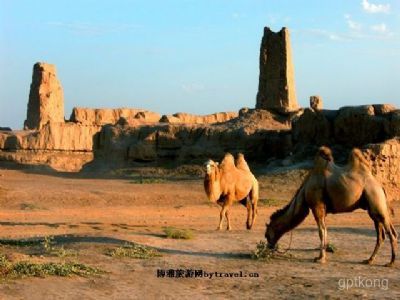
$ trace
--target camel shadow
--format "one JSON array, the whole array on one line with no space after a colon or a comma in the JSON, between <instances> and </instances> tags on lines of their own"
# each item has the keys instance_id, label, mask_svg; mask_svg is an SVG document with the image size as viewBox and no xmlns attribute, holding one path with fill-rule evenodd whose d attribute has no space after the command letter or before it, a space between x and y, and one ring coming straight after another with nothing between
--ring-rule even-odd
<instances>
[{"instance_id":1,"label":"camel shadow","mask_svg":"<svg viewBox=\"0 0 400 300\"><path fill-rule=\"evenodd\" d=\"M94 244L105 244L109 245L120 246L132 243L130 240L115 238L106 236L84 236L69 234L65 235L58 235L52 236L52 242L57 245L69 245L85 243ZM234 259L250 259L252 255L245 253L221 252L213 252L191 251L158 247L150 247L162 253L173 255L184 255L202 257ZM0 239L0 245L19 246L34 246L40 244L45 240L45 236L40 237L21 239Z\"/></svg>"},{"instance_id":2,"label":"camel shadow","mask_svg":"<svg viewBox=\"0 0 400 300\"><path fill-rule=\"evenodd\" d=\"M67 223L61 222L54 223L42 222L14 222L6 221L2 221L1 220L0 225L5 226L47 226L49 227L56 228L60 226L67 225Z\"/></svg>"},{"instance_id":3,"label":"camel shadow","mask_svg":"<svg viewBox=\"0 0 400 300\"><path fill-rule=\"evenodd\" d=\"M193 251L174 249L162 248L158 247L154 247L158 252L174 255L184 255L202 257L216 258L229 259L251 259L251 254L249 253L244 253L222 252L211 252Z\"/></svg>"},{"instance_id":4,"label":"camel shadow","mask_svg":"<svg viewBox=\"0 0 400 300\"><path fill-rule=\"evenodd\" d=\"M62 244L66 245L69 244L86 243L109 244L119 245L123 245L127 243L131 243L131 241L111 237L103 236L84 236L69 234L65 235L57 235L51 236L52 240L55 244ZM45 240L46 236L41 236L32 238L12 239L0 239L0 244L5 245L31 245L38 244Z\"/></svg>"},{"instance_id":5,"label":"camel shadow","mask_svg":"<svg viewBox=\"0 0 400 300\"><path fill-rule=\"evenodd\" d=\"M370 228L349 227L329 227L329 223L327 229L328 230L328 234L331 233L351 234L358 235L362 235L370 237L375 237L376 235L375 229L373 227L369 229ZM318 231L317 227L313 228L312 227L309 227L305 228L299 228L295 230L297 231L307 233L318 233Z\"/></svg>"}]
</instances>

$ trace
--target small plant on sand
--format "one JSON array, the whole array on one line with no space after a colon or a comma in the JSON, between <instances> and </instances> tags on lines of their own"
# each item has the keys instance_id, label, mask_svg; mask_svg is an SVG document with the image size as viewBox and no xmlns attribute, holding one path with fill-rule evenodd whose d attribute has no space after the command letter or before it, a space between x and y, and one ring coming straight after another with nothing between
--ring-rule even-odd
<instances>
[{"instance_id":1,"label":"small plant on sand","mask_svg":"<svg viewBox=\"0 0 400 300\"><path fill-rule=\"evenodd\" d=\"M145 177L139 176L141 177L136 177L131 180L131 183L134 184L156 184L163 183L167 182L167 180L162 178L150 177Z\"/></svg>"},{"instance_id":2,"label":"small plant on sand","mask_svg":"<svg viewBox=\"0 0 400 300\"><path fill-rule=\"evenodd\" d=\"M50 253L53 248L55 243L54 242L54 237L50 236L45 236L43 241L42 242L42 246L45 253Z\"/></svg>"},{"instance_id":3,"label":"small plant on sand","mask_svg":"<svg viewBox=\"0 0 400 300\"><path fill-rule=\"evenodd\" d=\"M36 210L40 208L36 205L32 203L21 203L20 208L22 210Z\"/></svg>"},{"instance_id":4,"label":"small plant on sand","mask_svg":"<svg viewBox=\"0 0 400 300\"><path fill-rule=\"evenodd\" d=\"M65 249L63 245L60 247L55 247L56 243L54 241L54 237L50 236L45 236L42 245L44 253L53 256L62 257L77 256L77 251L69 249Z\"/></svg>"},{"instance_id":5,"label":"small plant on sand","mask_svg":"<svg viewBox=\"0 0 400 300\"><path fill-rule=\"evenodd\" d=\"M161 256L161 254L156 250L150 247L149 247L142 245L131 243L127 243L117 248L107 250L106 255L113 257L121 258L125 257L143 259L147 259Z\"/></svg>"},{"instance_id":6,"label":"small plant on sand","mask_svg":"<svg viewBox=\"0 0 400 300\"><path fill-rule=\"evenodd\" d=\"M13 263L8 260L4 254L0 254L0 275L4 278L38 277L53 276L63 276L63 277L75 275L85 277L89 276L98 275L104 273L102 270L95 268L79 263L73 262L57 263L53 262L45 263L34 263L26 261L22 261Z\"/></svg>"},{"instance_id":7,"label":"small plant on sand","mask_svg":"<svg viewBox=\"0 0 400 300\"><path fill-rule=\"evenodd\" d=\"M263 206L266 206L271 207L278 206L282 205L283 201L281 200L276 199L272 198L262 198L264 199L259 199L258 203Z\"/></svg>"},{"instance_id":8,"label":"small plant on sand","mask_svg":"<svg viewBox=\"0 0 400 300\"><path fill-rule=\"evenodd\" d=\"M264 241L261 240L261 241L257 243L256 248L251 254L251 258L257 260L264 261L268 261L274 258L285 259L289 259L293 257L289 252L289 248L285 250L280 251L278 245L276 245L276 247L272 249L268 247L268 243Z\"/></svg>"},{"instance_id":9,"label":"small plant on sand","mask_svg":"<svg viewBox=\"0 0 400 300\"><path fill-rule=\"evenodd\" d=\"M273 258L274 253L274 249L270 249L265 241L261 241L257 243L256 248L252 253L251 256L252 259L266 261L271 260L269 259Z\"/></svg>"},{"instance_id":10,"label":"small plant on sand","mask_svg":"<svg viewBox=\"0 0 400 300\"><path fill-rule=\"evenodd\" d=\"M187 229L179 229L172 227L167 227L163 229L163 230L166 236L166 238L177 239L192 239L194 236L193 232L191 230Z\"/></svg>"},{"instance_id":11,"label":"small plant on sand","mask_svg":"<svg viewBox=\"0 0 400 300\"><path fill-rule=\"evenodd\" d=\"M326 251L332 253L337 252L337 247L332 243L328 243L326 249Z\"/></svg>"}]
</instances>

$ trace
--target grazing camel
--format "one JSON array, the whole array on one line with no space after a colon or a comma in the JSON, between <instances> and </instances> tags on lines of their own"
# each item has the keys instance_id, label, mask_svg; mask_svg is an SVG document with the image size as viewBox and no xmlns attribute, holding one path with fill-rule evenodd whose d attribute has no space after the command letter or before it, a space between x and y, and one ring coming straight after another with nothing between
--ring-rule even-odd
<instances>
[{"instance_id":1,"label":"grazing camel","mask_svg":"<svg viewBox=\"0 0 400 300\"><path fill-rule=\"evenodd\" d=\"M365 263L372 264L385 237L385 232L390 238L392 253L390 262L386 266L394 265L397 248L397 233L391 220L390 212L393 213L383 187L372 174L368 162L359 149L353 149L346 166L342 167L335 165L331 150L327 147L320 147L314 162L314 167L307 176L291 201L283 208L276 211L270 218L270 222L267 226L265 235L271 248L275 248L276 244L283 234L293 229L303 221L311 210L318 226L321 243L320 248L320 255L315 260L322 263L326 262L327 232L325 218L327 213L340 213L351 212L358 208L367 210L369 215L374 222L377 236L375 249L369 259Z\"/></svg>"},{"instance_id":2,"label":"grazing camel","mask_svg":"<svg viewBox=\"0 0 400 300\"><path fill-rule=\"evenodd\" d=\"M231 227L229 215L229 207L235 202L239 202L247 208L247 220L246 225L247 229L251 229L255 221L257 213L257 204L259 193L259 189L258 182L253 174L252 174L248 165L244 158L243 154L239 154L235 163L234 158L231 154L227 153L220 164L209 159L205 164L206 170L204 181L204 188L209 200L216 203L221 206L220 219L218 230L222 229L223 216L225 215L227 222L227 230L231 230Z\"/></svg>"}]
</instances>

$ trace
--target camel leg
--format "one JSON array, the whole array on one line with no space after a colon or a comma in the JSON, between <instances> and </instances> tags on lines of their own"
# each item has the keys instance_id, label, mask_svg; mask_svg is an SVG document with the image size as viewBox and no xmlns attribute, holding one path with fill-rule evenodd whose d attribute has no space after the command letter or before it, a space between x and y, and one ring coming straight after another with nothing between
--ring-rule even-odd
<instances>
[{"instance_id":1,"label":"camel leg","mask_svg":"<svg viewBox=\"0 0 400 300\"><path fill-rule=\"evenodd\" d=\"M320 246L320 253L319 257L315 258L315 262L325 263L326 261L327 231L326 225L325 222L325 208L322 204L312 210L315 219L318 226L320 241L321 241Z\"/></svg>"},{"instance_id":2,"label":"camel leg","mask_svg":"<svg viewBox=\"0 0 400 300\"><path fill-rule=\"evenodd\" d=\"M257 214L257 199L252 199L252 204L251 202L252 208L252 219L251 224L249 229L251 229L255 222L255 221Z\"/></svg>"},{"instance_id":3,"label":"camel leg","mask_svg":"<svg viewBox=\"0 0 400 300\"><path fill-rule=\"evenodd\" d=\"M225 216L227 221L227 230L230 231L231 229L230 220L229 211L228 208L225 212Z\"/></svg>"},{"instance_id":4,"label":"camel leg","mask_svg":"<svg viewBox=\"0 0 400 300\"><path fill-rule=\"evenodd\" d=\"M222 205L222 207L220 213L220 220L219 225L217 229L217 230L221 230L222 228L222 224L224 215L226 215L226 212L228 208L228 201L226 200ZM227 219L228 221L228 218Z\"/></svg>"},{"instance_id":5,"label":"camel leg","mask_svg":"<svg viewBox=\"0 0 400 300\"><path fill-rule=\"evenodd\" d=\"M380 247L383 243L385 238L385 235L382 223L376 220L374 220L375 227L377 236L376 244L373 252L370 258L369 259L364 261L364 262L368 264L372 264L374 261Z\"/></svg>"},{"instance_id":6,"label":"camel leg","mask_svg":"<svg viewBox=\"0 0 400 300\"><path fill-rule=\"evenodd\" d=\"M389 220L385 219L383 225L385 229L387 235L389 236L390 240L392 253L391 257L391 261L385 266L390 267L394 265L397 249L398 245L397 244L397 234L392 223Z\"/></svg>"},{"instance_id":7,"label":"camel leg","mask_svg":"<svg viewBox=\"0 0 400 300\"><path fill-rule=\"evenodd\" d=\"M251 222L252 208L252 206L249 198L246 198L247 217L246 226L246 227L248 230L251 229L251 224L252 226Z\"/></svg>"}]
</instances>

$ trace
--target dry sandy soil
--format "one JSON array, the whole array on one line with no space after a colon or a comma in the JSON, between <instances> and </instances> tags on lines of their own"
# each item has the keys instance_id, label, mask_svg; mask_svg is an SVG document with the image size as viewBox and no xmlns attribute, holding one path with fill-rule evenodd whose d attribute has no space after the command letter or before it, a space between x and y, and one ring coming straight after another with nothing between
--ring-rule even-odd
<instances>
[{"instance_id":1,"label":"dry sandy soil","mask_svg":"<svg viewBox=\"0 0 400 300\"><path fill-rule=\"evenodd\" d=\"M75 260L105 270L105 274L92 277L57 277L10 279L0 281L0 299L158 299L187 298L196 299L211 298L221 299L244 298L317 298L340 299L353 297L394 299L400 297L400 261L392 268L382 267L390 258L390 247L388 241L384 244L373 267L359 263L364 259L368 258L375 244L375 234L372 222L365 211L358 210L351 214L333 215L328 216L328 231L330 242L337 247L337 252L328 254L329 262L324 265L314 264L313 259L318 253L319 240L317 230L311 215L293 233L293 240L289 254L278 256L267 262L252 260L249 254L255 249L257 242L264 238L265 224L272 212L289 200L301 180L300 174L295 172L260 177L262 199L274 199L260 206L255 228L251 231L245 230L245 208L239 205L232 207L233 232L216 231L218 220L218 206L207 202L200 177L189 180L172 180L160 183L135 183L130 178L99 179L70 175L37 173L25 170L0 170L0 239L16 239L52 236L67 249L79 251ZM105 255L105 251L119 246L127 241L155 247L162 253L162 257L148 259L116 258ZM180 278L157 278L157 269L190 269L226 273L240 271L248 277ZM55 259L44 256L28 256L26 247L1 246L0 251L8 254L14 261L23 260L46 261ZM163 226L192 229L195 236L190 240L177 240L164 238ZM395 228L400 229L400 206L396 204ZM286 248L289 242L289 234L281 240L281 248ZM258 273L260 277L250 277L251 273Z\"/></svg>"}]
</instances>

